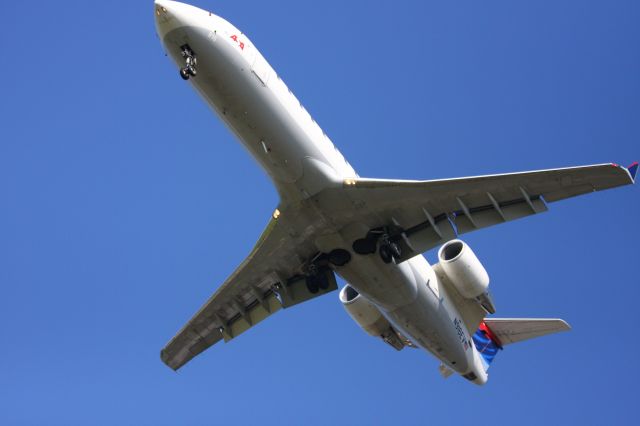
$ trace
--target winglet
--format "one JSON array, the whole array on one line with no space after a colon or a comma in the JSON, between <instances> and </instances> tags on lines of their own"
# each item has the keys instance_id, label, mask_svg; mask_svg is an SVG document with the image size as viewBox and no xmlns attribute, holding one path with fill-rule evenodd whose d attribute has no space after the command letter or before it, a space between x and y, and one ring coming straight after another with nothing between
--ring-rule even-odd
<instances>
[{"instance_id":1,"label":"winglet","mask_svg":"<svg viewBox=\"0 0 640 426\"><path fill-rule=\"evenodd\" d=\"M635 181L635 178L638 170L639 164L638 162L634 162L634 163L630 165L627 169L633 181Z\"/></svg>"}]
</instances>

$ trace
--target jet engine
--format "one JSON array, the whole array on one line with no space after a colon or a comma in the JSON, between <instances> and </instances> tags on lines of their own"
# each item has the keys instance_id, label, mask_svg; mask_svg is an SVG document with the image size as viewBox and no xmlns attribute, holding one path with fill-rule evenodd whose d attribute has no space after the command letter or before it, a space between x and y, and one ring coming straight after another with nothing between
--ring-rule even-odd
<instances>
[{"instance_id":1,"label":"jet engine","mask_svg":"<svg viewBox=\"0 0 640 426\"><path fill-rule=\"evenodd\" d=\"M383 341L398 350L400 350L411 343L397 333L388 321L377 308L350 285L346 285L341 291L339 295L340 300L348 313L357 324L366 332L370 335L376 337L381 337Z\"/></svg>"},{"instance_id":2,"label":"jet engine","mask_svg":"<svg viewBox=\"0 0 640 426\"><path fill-rule=\"evenodd\" d=\"M365 331L369 334L377 337L381 335L390 325L388 321L375 306L357 292L353 287L346 285L341 291L339 296L340 300L348 313L357 324Z\"/></svg>"},{"instance_id":3,"label":"jet engine","mask_svg":"<svg viewBox=\"0 0 640 426\"><path fill-rule=\"evenodd\" d=\"M477 299L485 309L490 313L495 313L495 307L488 292L489 278L488 274L474 253L468 245L462 241L457 239L448 242L441 247L438 253L438 259L444 273L462 296L468 299Z\"/></svg>"}]
</instances>

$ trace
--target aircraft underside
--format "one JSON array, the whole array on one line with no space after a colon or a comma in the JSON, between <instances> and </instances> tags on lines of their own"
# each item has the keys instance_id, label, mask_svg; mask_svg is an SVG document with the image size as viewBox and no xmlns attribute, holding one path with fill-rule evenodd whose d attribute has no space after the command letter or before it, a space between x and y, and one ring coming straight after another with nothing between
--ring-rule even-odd
<instances>
[{"instance_id":1,"label":"aircraft underside","mask_svg":"<svg viewBox=\"0 0 640 426\"><path fill-rule=\"evenodd\" d=\"M282 308L288 308L337 289L336 273L348 283L339 294L345 309L364 331L398 350L408 347L422 348L440 360L443 377L455 371L476 384L486 383L488 367L497 351L509 343L568 329L566 322L555 319L498 319L487 316L496 312L490 293L488 274L469 246L458 239L458 235L547 211L549 203L574 196L633 183L638 164L626 168L611 164L429 181L365 179L359 176L247 37L227 21L207 11L169 0L156 0L154 10L158 33L168 54L178 66L180 78L189 82L268 174L282 199L251 254L162 351L162 360L175 370L218 341L228 342ZM440 246L438 263L430 266L421 253Z\"/></svg>"}]
</instances>

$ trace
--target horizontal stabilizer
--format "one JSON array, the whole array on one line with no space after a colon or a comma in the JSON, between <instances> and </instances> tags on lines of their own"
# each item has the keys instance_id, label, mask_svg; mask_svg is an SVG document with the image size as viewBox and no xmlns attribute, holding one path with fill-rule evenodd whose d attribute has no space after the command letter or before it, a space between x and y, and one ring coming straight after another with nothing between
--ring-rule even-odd
<instances>
[{"instance_id":1,"label":"horizontal stabilizer","mask_svg":"<svg viewBox=\"0 0 640 426\"><path fill-rule=\"evenodd\" d=\"M510 344L553 333L569 330L570 326L562 319L519 318L485 318L484 322L498 342L501 347Z\"/></svg>"}]
</instances>

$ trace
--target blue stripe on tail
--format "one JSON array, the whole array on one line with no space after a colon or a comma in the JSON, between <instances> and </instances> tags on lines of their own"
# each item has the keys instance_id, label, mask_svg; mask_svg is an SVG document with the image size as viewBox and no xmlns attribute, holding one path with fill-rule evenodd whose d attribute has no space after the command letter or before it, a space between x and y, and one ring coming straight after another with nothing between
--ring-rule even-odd
<instances>
[{"instance_id":1,"label":"blue stripe on tail","mask_svg":"<svg viewBox=\"0 0 640 426\"><path fill-rule=\"evenodd\" d=\"M499 350L502 349L497 343L493 341L489 335L481 327L473 334L473 339L475 346L477 350L482 356L487 364L487 366L490 365Z\"/></svg>"}]
</instances>

